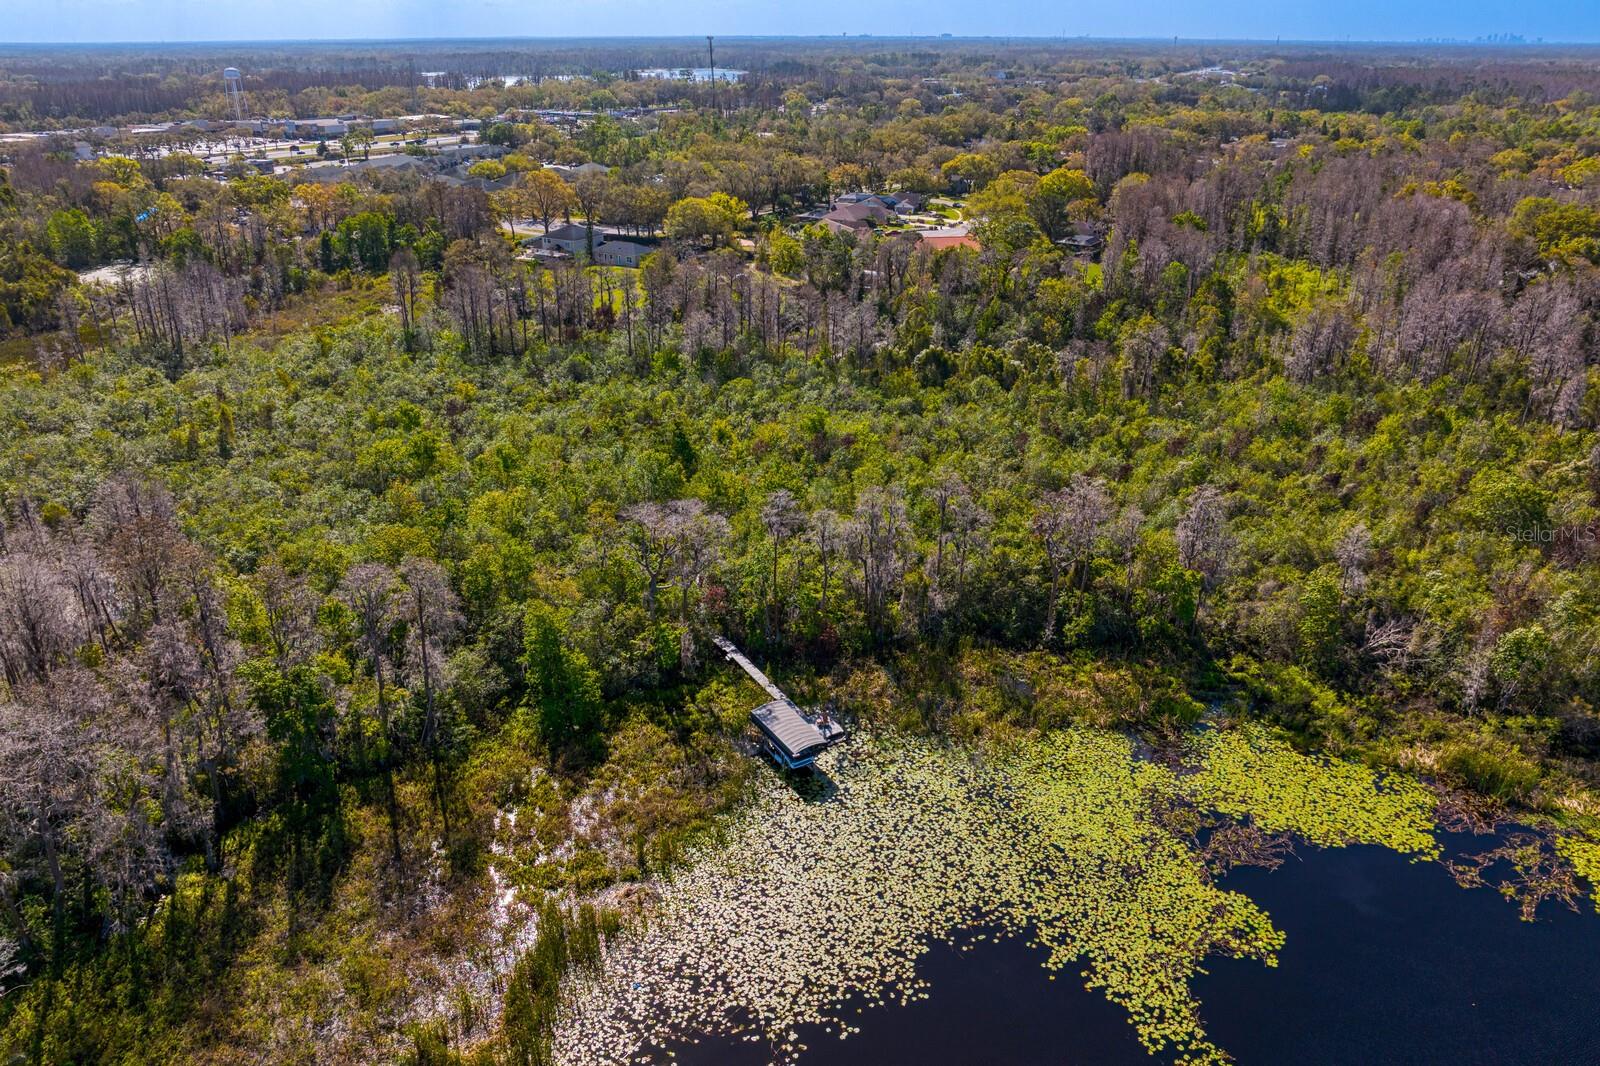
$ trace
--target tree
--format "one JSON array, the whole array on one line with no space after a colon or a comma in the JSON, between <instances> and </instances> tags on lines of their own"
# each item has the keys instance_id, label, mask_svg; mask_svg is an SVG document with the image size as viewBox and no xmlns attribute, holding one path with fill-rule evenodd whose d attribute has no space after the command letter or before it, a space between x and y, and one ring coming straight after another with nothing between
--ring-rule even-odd
<instances>
[{"instance_id":1,"label":"tree","mask_svg":"<svg viewBox=\"0 0 1600 1066\"><path fill-rule=\"evenodd\" d=\"M1000 173L1000 166L988 156L971 152L959 154L942 164L940 172L955 193L981 190Z\"/></svg>"},{"instance_id":2,"label":"tree","mask_svg":"<svg viewBox=\"0 0 1600 1066\"><path fill-rule=\"evenodd\" d=\"M1080 571L1080 586L1087 578L1087 556L1111 514L1111 499L1102 480L1075 473L1064 488L1045 494L1035 512L1033 528L1045 553L1050 573L1046 622L1040 643L1046 644L1053 639L1056 626L1059 582L1062 571L1076 566Z\"/></svg>"},{"instance_id":3,"label":"tree","mask_svg":"<svg viewBox=\"0 0 1600 1066\"><path fill-rule=\"evenodd\" d=\"M804 249L800 241L781 230L773 230L765 239L766 266L774 273L791 277L798 275L805 263Z\"/></svg>"},{"instance_id":4,"label":"tree","mask_svg":"<svg viewBox=\"0 0 1600 1066\"><path fill-rule=\"evenodd\" d=\"M1233 548L1233 541L1228 525L1222 494L1216 487L1208 484L1200 486L1191 496L1187 507L1176 528L1179 565L1201 576L1203 592L1214 588L1226 571Z\"/></svg>"},{"instance_id":5,"label":"tree","mask_svg":"<svg viewBox=\"0 0 1600 1066\"><path fill-rule=\"evenodd\" d=\"M601 219L600 214L607 199L612 182L608 175L595 173L582 173L573 184L573 196L577 206L583 216L586 233L586 253L592 261L594 246L594 227Z\"/></svg>"},{"instance_id":6,"label":"tree","mask_svg":"<svg viewBox=\"0 0 1600 1066\"><path fill-rule=\"evenodd\" d=\"M1035 221L1050 240L1055 241L1069 235L1072 221L1083 212L1085 204L1092 205L1094 201L1094 186L1088 175L1081 170L1064 167L1052 171L1040 179L1034 187L1029 208Z\"/></svg>"},{"instance_id":7,"label":"tree","mask_svg":"<svg viewBox=\"0 0 1600 1066\"><path fill-rule=\"evenodd\" d=\"M348 132L343 140L347 157L353 155L353 150L357 149L361 151L363 159L369 159L371 147L376 139L373 130L367 127L356 127Z\"/></svg>"},{"instance_id":8,"label":"tree","mask_svg":"<svg viewBox=\"0 0 1600 1066\"><path fill-rule=\"evenodd\" d=\"M804 528L805 522L804 516L790 491L780 488L768 495L761 509L761 522L772 544L772 563L769 608L769 633L775 637L782 633L782 612L779 575L780 557L783 542Z\"/></svg>"},{"instance_id":9,"label":"tree","mask_svg":"<svg viewBox=\"0 0 1600 1066\"><path fill-rule=\"evenodd\" d=\"M665 224L666 234L674 239L699 242L709 241L713 249L730 241L738 230L748 209L745 203L725 193L718 192L706 197L690 197L679 200L668 209Z\"/></svg>"},{"instance_id":10,"label":"tree","mask_svg":"<svg viewBox=\"0 0 1600 1066\"><path fill-rule=\"evenodd\" d=\"M397 865L401 862L399 813L393 773L393 739L391 706L388 696L388 683L393 667L391 633L396 611L395 598L399 585L393 571L379 563L363 563L350 568L343 577L337 594L351 611L356 621L356 644L367 664L374 682L378 720L378 749L374 756L384 780L385 805L388 818L391 856Z\"/></svg>"},{"instance_id":11,"label":"tree","mask_svg":"<svg viewBox=\"0 0 1600 1066\"><path fill-rule=\"evenodd\" d=\"M94 223L82 209L73 208L57 211L50 216L46 226L47 237L52 256L61 264L73 269L80 269L87 266L94 260L96 245L96 228Z\"/></svg>"},{"instance_id":12,"label":"tree","mask_svg":"<svg viewBox=\"0 0 1600 1066\"><path fill-rule=\"evenodd\" d=\"M544 231L548 234L552 218L570 211L577 202L572 188L555 171L545 170L525 172L519 179L519 187L526 195L533 214L541 221Z\"/></svg>"},{"instance_id":13,"label":"tree","mask_svg":"<svg viewBox=\"0 0 1600 1066\"><path fill-rule=\"evenodd\" d=\"M567 647L562 638L562 628L553 610L541 604L533 604L525 615L523 660L528 684L528 698L535 712L540 737L552 752L587 752L594 747L602 721L602 702L598 677L582 652Z\"/></svg>"},{"instance_id":14,"label":"tree","mask_svg":"<svg viewBox=\"0 0 1600 1066\"><path fill-rule=\"evenodd\" d=\"M391 255L388 267L391 286L400 315L403 346L409 351L415 346L415 327L417 303L421 288L421 277L420 266L414 252L409 248L401 246Z\"/></svg>"}]
</instances>

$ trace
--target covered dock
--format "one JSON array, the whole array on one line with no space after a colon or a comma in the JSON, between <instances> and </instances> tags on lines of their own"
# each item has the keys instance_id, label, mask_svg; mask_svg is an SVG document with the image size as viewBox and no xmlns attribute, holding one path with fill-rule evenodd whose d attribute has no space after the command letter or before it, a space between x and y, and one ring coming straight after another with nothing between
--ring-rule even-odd
<instances>
[{"instance_id":1,"label":"covered dock","mask_svg":"<svg viewBox=\"0 0 1600 1066\"><path fill-rule=\"evenodd\" d=\"M751 720L763 736L763 746L779 765L791 770L809 767L822 752L845 737L844 728L824 715L820 716L806 713L779 688L729 640L719 636L712 639L728 660L741 667L772 698L751 711Z\"/></svg>"}]
</instances>

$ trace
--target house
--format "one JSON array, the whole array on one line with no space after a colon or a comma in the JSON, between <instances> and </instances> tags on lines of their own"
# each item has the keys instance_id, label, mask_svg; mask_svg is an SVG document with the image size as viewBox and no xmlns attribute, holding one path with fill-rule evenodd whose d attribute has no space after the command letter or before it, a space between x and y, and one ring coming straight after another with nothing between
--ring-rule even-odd
<instances>
[{"instance_id":1,"label":"house","mask_svg":"<svg viewBox=\"0 0 1600 1066\"><path fill-rule=\"evenodd\" d=\"M571 180L586 174L602 175L608 173L611 168L603 164L591 161L580 164L570 165L550 164L544 168L553 171L566 179Z\"/></svg>"},{"instance_id":2,"label":"house","mask_svg":"<svg viewBox=\"0 0 1600 1066\"><path fill-rule=\"evenodd\" d=\"M965 226L923 230L907 236L916 241L919 247L925 247L933 251L937 251L952 248L963 248L980 249L981 245Z\"/></svg>"},{"instance_id":3,"label":"house","mask_svg":"<svg viewBox=\"0 0 1600 1066\"><path fill-rule=\"evenodd\" d=\"M583 225L570 223L555 228L534 239L536 247L548 251L559 251L573 255L586 253L590 247L587 227ZM594 237L594 246L597 252L604 240L604 234L596 230Z\"/></svg>"},{"instance_id":4,"label":"house","mask_svg":"<svg viewBox=\"0 0 1600 1066\"><path fill-rule=\"evenodd\" d=\"M828 212L821 220L825 223L831 221L856 228L866 228L885 222L895 216L891 210L876 202L861 202L841 205Z\"/></svg>"},{"instance_id":5,"label":"house","mask_svg":"<svg viewBox=\"0 0 1600 1066\"><path fill-rule=\"evenodd\" d=\"M839 205L852 205L867 204L879 206L888 211L894 211L896 201L895 197L864 192L854 192L841 195L834 202Z\"/></svg>"},{"instance_id":6,"label":"house","mask_svg":"<svg viewBox=\"0 0 1600 1066\"><path fill-rule=\"evenodd\" d=\"M920 245L936 251L952 248L970 248L977 251L982 247L977 240L969 234L950 234L930 235L925 233L921 236Z\"/></svg>"},{"instance_id":7,"label":"house","mask_svg":"<svg viewBox=\"0 0 1600 1066\"><path fill-rule=\"evenodd\" d=\"M1103 243L1102 238L1097 234L1090 232L1082 232L1070 235L1059 240L1057 244L1071 254L1077 257L1092 257L1099 249Z\"/></svg>"},{"instance_id":8,"label":"house","mask_svg":"<svg viewBox=\"0 0 1600 1066\"><path fill-rule=\"evenodd\" d=\"M926 205L927 198L923 194L912 192L896 194L894 206L895 213L903 215L920 212Z\"/></svg>"},{"instance_id":9,"label":"house","mask_svg":"<svg viewBox=\"0 0 1600 1066\"><path fill-rule=\"evenodd\" d=\"M870 229L870 224L863 222L852 224L848 224L829 217L824 217L819 224L836 236L849 235L853 236L867 233Z\"/></svg>"},{"instance_id":10,"label":"house","mask_svg":"<svg viewBox=\"0 0 1600 1066\"><path fill-rule=\"evenodd\" d=\"M641 265L643 258L653 253L656 249L650 246L624 240L601 240L601 234L597 232L596 237L594 255L595 262L601 265L625 267L637 267Z\"/></svg>"}]
</instances>

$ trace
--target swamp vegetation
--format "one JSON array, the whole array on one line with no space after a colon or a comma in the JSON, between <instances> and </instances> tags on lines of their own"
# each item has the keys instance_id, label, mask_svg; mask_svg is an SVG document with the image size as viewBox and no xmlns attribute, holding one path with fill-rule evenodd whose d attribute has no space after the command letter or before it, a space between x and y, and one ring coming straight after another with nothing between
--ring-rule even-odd
<instances>
[{"instance_id":1,"label":"swamp vegetation","mask_svg":"<svg viewBox=\"0 0 1600 1066\"><path fill-rule=\"evenodd\" d=\"M928 938L1027 937L1052 975L1102 992L1157 1055L1222 1062L1194 989L1208 958L1271 966L1286 946L1269 913L1218 879L1301 848L1378 846L1423 862L1440 857L1437 828L1516 826L1482 856L1448 859L1461 885L1494 884L1522 918L1588 904L1600 876L1600 106L1592 56L1560 54L1547 62L1243 48L1227 81L1191 76L1218 56L1019 51L1014 79L959 42L924 54L826 45L697 103L627 80L336 89L287 71L265 85L275 108L426 106L487 123L482 142L506 149L504 186L344 169L327 182L118 141L87 162L48 138L0 166L0 1057L24 1063L578 1063L624 1061L699 1032L735 1033L796 1057L802 1028L849 1040L855 1005L917 997ZM717 661L714 633L728 634L801 702L835 712L859 733L810 784L782 780L752 755L749 686ZM660 237L639 270L532 261L503 222L571 215ZM929 197L972 224L971 241L924 244L900 222L844 236L798 216L868 188ZM0 59L0 121L113 106L127 94ZM569 129L526 108L683 104ZM78 282L77 269L135 258L142 271L115 287ZM572 186L542 162L589 160L613 170ZM219 103L197 88L162 114L196 116Z\"/></svg>"}]
</instances>

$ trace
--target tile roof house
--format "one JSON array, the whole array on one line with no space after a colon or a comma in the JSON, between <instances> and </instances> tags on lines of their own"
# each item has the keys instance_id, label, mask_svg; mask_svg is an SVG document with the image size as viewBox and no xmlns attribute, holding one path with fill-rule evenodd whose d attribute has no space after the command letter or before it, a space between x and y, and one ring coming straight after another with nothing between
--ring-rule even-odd
<instances>
[{"instance_id":1,"label":"tile roof house","mask_svg":"<svg viewBox=\"0 0 1600 1066\"><path fill-rule=\"evenodd\" d=\"M930 235L924 234L919 243L936 251L951 248L962 247L977 250L982 247L977 240L968 234L952 235Z\"/></svg>"},{"instance_id":2,"label":"tile roof house","mask_svg":"<svg viewBox=\"0 0 1600 1066\"><path fill-rule=\"evenodd\" d=\"M919 247L925 247L935 251L960 247L971 248L975 250L981 249L981 245L965 226L925 230L904 236L916 241Z\"/></svg>"}]
</instances>

